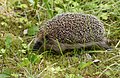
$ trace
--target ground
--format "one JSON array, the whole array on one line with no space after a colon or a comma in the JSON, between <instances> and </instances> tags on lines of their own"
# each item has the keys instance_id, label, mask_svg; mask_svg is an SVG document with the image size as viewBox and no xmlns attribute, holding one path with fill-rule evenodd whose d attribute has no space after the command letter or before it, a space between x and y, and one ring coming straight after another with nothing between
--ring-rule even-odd
<instances>
[{"instance_id":1,"label":"ground","mask_svg":"<svg viewBox=\"0 0 120 78\"><path fill-rule=\"evenodd\" d=\"M0 0L0 78L119 78L120 76L120 23L120 1L118 0L24 0ZM67 51L66 53L56 53L49 51L39 52L37 51L33 52L32 49L33 44L34 40L33 40L36 34L39 30L39 28L42 24L43 23L48 20L55 16L57 14L63 13L65 12L80 13L90 14L94 15L104 23L105 27L106 35L105 35L109 41L109 45L114 49L110 51L106 51L101 49L95 49L87 50L83 49L77 50L75 49L71 51Z\"/></svg>"}]
</instances>

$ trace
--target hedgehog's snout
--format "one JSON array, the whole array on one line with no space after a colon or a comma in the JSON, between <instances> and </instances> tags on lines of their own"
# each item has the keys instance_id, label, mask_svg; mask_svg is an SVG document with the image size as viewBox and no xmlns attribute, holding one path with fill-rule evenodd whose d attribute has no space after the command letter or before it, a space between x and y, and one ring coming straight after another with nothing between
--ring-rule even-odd
<instances>
[{"instance_id":1,"label":"hedgehog's snout","mask_svg":"<svg viewBox=\"0 0 120 78\"><path fill-rule=\"evenodd\" d=\"M38 41L36 41L33 47L33 51L35 51L40 50L38 49L42 46L42 42Z\"/></svg>"}]
</instances>

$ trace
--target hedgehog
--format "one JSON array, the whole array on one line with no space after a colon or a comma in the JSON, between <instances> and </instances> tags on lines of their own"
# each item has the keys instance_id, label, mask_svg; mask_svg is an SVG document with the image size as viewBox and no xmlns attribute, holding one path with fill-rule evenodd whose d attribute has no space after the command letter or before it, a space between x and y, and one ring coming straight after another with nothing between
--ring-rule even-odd
<instances>
[{"instance_id":1,"label":"hedgehog","mask_svg":"<svg viewBox=\"0 0 120 78\"><path fill-rule=\"evenodd\" d=\"M106 40L105 33L105 29L103 23L96 17L90 14L74 13L62 13L64 14L59 14L54 17L46 22L41 26L40 25L40 29L35 39L35 44L34 42L33 50L35 51L39 49L40 49L40 47L48 49L51 49L57 52L64 51L67 49L72 49L76 48L79 49L83 47L89 47L95 45L97 45L102 48L107 50L111 48L107 45Z\"/></svg>"}]
</instances>

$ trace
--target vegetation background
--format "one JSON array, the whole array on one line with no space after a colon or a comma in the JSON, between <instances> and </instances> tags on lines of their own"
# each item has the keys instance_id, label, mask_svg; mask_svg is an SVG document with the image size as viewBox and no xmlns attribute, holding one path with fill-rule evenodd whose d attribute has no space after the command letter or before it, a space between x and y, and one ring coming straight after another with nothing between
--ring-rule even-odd
<instances>
[{"instance_id":1,"label":"vegetation background","mask_svg":"<svg viewBox=\"0 0 120 78\"><path fill-rule=\"evenodd\" d=\"M0 78L120 78L120 47L119 49L120 43L120 0L0 0ZM60 54L54 54L49 51L42 52L42 55L37 52L35 53L31 51L33 43L33 39L38 31L39 31L39 26L44 22L53 17L57 14L64 13L68 12L91 14L92 14L98 17L104 23L106 30L106 37L112 41L114 41L109 44L115 49L109 52L108 52L101 50L84 51L84 50L79 51L79 50L68 51L68 52L62 55ZM91 56L88 54L90 52Z\"/></svg>"}]
</instances>

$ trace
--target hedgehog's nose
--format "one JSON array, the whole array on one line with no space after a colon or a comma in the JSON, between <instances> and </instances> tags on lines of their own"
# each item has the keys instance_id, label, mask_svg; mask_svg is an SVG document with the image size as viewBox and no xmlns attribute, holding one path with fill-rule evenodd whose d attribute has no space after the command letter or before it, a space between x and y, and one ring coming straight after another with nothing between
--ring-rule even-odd
<instances>
[{"instance_id":1,"label":"hedgehog's nose","mask_svg":"<svg viewBox=\"0 0 120 78\"><path fill-rule=\"evenodd\" d=\"M40 46L41 48L42 43L38 41L34 44L34 45L32 50L35 51L39 50Z\"/></svg>"}]
</instances>

